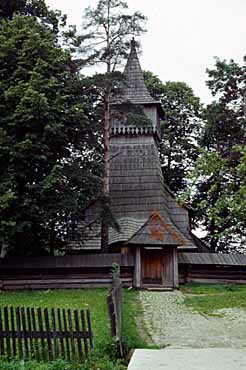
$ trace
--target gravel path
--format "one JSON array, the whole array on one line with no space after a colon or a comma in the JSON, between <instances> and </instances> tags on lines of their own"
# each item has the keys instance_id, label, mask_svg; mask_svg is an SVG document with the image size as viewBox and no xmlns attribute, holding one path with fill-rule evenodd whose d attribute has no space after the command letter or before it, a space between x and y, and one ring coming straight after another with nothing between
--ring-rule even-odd
<instances>
[{"instance_id":1,"label":"gravel path","mask_svg":"<svg viewBox=\"0 0 246 370\"><path fill-rule=\"evenodd\" d=\"M160 292L140 291L140 298L143 306L144 316L144 323L154 343L162 348L168 346L171 348L206 348L210 347L225 348L246 348L246 311L238 309L224 309L216 312L221 313L226 317L216 317L198 314L194 312L184 304L184 296L180 291L170 292Z\"/></svg>"}]
</instances>

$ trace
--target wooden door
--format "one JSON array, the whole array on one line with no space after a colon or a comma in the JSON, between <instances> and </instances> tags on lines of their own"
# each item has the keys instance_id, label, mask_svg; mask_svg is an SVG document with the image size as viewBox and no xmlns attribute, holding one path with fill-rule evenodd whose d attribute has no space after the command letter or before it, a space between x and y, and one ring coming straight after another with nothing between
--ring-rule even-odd
<instances>
[{"instance_id":1,"label":"wooden door","mask_svg":"<svg viewBox=\"0 0 246 370\"><path fill-rule=\"evenodd\" d=\"M165 249L163 255L163 286L168 287L173 287L174 285L174 269L173 248L167 248L169 249Z\"/></svg>"},{"instance_id":2,"label":"wooden door","mask_svg":"<svg viewBox=\"0 0 246 370\"><path fill-rule=\"evenodd\" d=\"M175 269L174 250L176 253L176 248L170 247L171 248L165 247L167 248L157 250L153 249L141 249L141 259L142 285L160 285L164 287L174 287L175 285L174 279L175 275Z\"/></svg>"},{"instance_id":3,"label":"wooden door","mask_svg":"<svg viewBox=\"0 0 246 370\"><path fill-rule=\"evenodd\" d=\"M143 249L141 255L141 262L142 280L142 284L145 285L162 285L163 279L163 251L159 250Z\"/></svg>"}]
</instances>

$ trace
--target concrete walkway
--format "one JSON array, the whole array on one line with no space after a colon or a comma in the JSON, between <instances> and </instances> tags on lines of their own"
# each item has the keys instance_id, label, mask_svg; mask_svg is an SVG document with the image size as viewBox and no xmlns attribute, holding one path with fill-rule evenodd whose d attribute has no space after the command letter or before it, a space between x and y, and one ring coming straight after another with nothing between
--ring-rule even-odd
<instances>
[{"instance_id":1,"label":"concrete walkway","mask_svg":"<svg viewBox=\"0 0 246 370\"><path fill-rule=\"evenodd\" d=\"M139 349L135 350L129 365L128 370L246 370L246 350L242 349L225 349L209 348L207 349L173 349L151 350Z\"/></svg>"}]
</instances>

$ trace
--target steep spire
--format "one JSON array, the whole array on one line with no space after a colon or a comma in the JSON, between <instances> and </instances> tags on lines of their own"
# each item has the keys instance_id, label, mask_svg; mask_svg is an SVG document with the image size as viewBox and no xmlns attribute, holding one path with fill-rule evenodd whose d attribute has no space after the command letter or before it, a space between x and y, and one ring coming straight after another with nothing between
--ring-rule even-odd
<instances>
[{"instance_id":1,"label":"steep spire","mask_svg":"<svg viewBox=\"0 0 246 370\"><path fill-rule=\"evenodd\" d=\"M123 97L125 100L129 100L131 103L143 105L144 104L154 104L159 103L152 98L145 85L144 80L143 73L139 61L136 49L136 43L133 38L131 41L131 50L127 62L125 69L124 74L126 78L126 87L124 88Z\"/></svg>"}]
</instances>

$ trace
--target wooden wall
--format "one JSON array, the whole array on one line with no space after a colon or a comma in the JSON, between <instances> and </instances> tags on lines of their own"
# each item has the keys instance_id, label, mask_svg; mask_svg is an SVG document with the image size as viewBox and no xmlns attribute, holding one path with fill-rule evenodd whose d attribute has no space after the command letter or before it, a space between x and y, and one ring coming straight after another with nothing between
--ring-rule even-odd
<instances>
[{"instance_id":1,"label":"wooden wall","mask_svg":"<svg viewBox=\"0 0 246 370\"><path fill-rule=\"evenodd\" d=\"M179 264L179 280L180 284L191 283L197 283L220 284L246 284L246 266L209 265L183 265Z\"/></svg>"},{"instance_id":2,"label":"wooden wall","mask_svg":"<svg viewBox=\"0 0 246 370\"><path fill-rule=\"evenodd\" d=\"M27 289L75 288L109 286L112 281L112 264L115 262L121 266L121 276L124 286L133 286L133 281L135 260L132 255L115 253L117 254L106 254L75 256L55 257L9 258L0 259L0 289L4 290ZM217 283L246 284L246 256L242 255L216 255L205 253L179 253L178 258L179 281L181 284L193 282L196 283ZM141 276L139 276L139 281L135 281L135 286L140 286L141 282ZM177 287L179 282L174 282ZM139 257L139 267L141 262ZM176 259L176 255L172 257Z\"/></svg>"},{"instance_id":3,"label":"wooden wall","mask_svg":"<svg viewBox=\"0 0 246 370\"><path fill-rule=\"evenodd\" d=\"M106 255L99 255L54 257L16 258L7 258L0 260L0 289L4 290L27 289L41 289L64 288L102 287L111 285L112 280L112 263L118 263L121 267L121 275L122 281L125 286L132 286L133 274L133 267L134 263L131 255L112 254Z\"/></svg>"}]
</instances>

